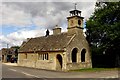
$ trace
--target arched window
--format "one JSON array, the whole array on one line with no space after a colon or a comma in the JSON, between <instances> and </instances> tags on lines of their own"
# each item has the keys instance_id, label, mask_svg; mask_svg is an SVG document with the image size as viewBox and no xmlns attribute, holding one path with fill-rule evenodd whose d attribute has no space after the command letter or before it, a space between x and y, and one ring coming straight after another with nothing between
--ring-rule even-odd
<instances>
[{"instance_id":1,"label":"arched window","mask_svg":"<svg viewBox=\"0 0 120 80\"><path fill-rule=\"evenodd\" d=\"M77 55L78 49L76 48L75 47L72 51L72 62L77 62Z\"/></svg>"},{"instance_id":2,"label":"arched window","mask_svg":"<svg viewBox=\"0 0 120 80\"><path fill-rule=\"evenodd\" d=\"M82 49L81 54L81 62L85 62L85 57L86 49Z\"/></svg>"}]
</instances>

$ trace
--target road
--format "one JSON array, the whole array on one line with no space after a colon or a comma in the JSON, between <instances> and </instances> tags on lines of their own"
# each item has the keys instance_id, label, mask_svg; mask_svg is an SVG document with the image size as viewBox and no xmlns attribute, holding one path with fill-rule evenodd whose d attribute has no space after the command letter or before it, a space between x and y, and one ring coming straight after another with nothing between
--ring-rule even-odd
<instances>
[{"instance_id":1,"label":"road","mask_svg":"<svg viewBox=\"0 0 120 80\"><path fill-rule=\"evenodd\" d=\"M52 71L44 70L29 68L14 66L3 64L2 65L2 78L42 78L44 80L49 80L46 78L118 78L118 72L117 70L107 71L93 72L62 72Z\"/></svg>"}]
</instances>

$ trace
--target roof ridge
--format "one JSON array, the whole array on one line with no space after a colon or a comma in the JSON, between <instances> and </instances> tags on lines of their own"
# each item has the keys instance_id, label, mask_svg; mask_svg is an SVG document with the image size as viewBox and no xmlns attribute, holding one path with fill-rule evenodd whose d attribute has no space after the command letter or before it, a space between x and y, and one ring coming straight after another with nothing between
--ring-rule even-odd
<instances>
[{"instance_id":1,"label":"roof ridge","mask_svg":"<svg viewBox=\"0 0 120 80\"><path fill-rule=\"evenodd\" d=\"M57 36L63 34L67 34L67 32L62 32L62 33L54 35L54 34L48 36L48 37L51 36ZM47 36L41 36L37 37L33 38L33 39L46 37Z\"/></svg>"}]
</instances>

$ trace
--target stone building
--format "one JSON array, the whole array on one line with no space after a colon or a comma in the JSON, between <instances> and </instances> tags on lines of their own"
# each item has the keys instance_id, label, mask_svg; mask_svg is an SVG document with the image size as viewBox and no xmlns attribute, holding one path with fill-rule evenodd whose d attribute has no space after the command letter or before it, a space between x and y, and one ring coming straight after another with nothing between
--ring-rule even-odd
<instances>
[{"instance_id":1,"label":"stone building","mask_svg":"<svg viewBox=\"0 0 120 80\"><path fill-rule=\"evenodd\" d=\"M28 39L27 41L22 44L19 50L18 59L18 65L21 66L36 68L42 69L55 70L67 71L70 70L86 68L92 68L92 66L90 52L89 46L87 41L83 34L83 17L81 17L81 11L75 9L75 10L70 11L70 15L71 16L67 17L68 22L68 26L67 30L69 31L61 33L61 28L58 27L58 26L53 29L53 35L49 35L49 34L45 36L33 38ZM47 33L49 33L48 31Z\"/></svg>"},{"instance_id":2,"label":"stone building","mask_svg":"<svg viewBox=\"0 0 120 80\"><path fill-rule=\"evenodd\" d=\"M9 53L9 49L5 48L3 48L1 49L2 57L2 62L7 62L7 56Z\"/></svg>"},{"instance_id":3,"label":"stone building","mask_svg":"<svg viewBox=\"0 0 120 80\"><path fill-rule=\"evenodd\" d=\"M16 48L12 47L10 48L3 48L1 49L2 55L2 62L11 62L11 58L13 58L17 59L18 54L16 52Z\"/></svg>"}]
</instances>

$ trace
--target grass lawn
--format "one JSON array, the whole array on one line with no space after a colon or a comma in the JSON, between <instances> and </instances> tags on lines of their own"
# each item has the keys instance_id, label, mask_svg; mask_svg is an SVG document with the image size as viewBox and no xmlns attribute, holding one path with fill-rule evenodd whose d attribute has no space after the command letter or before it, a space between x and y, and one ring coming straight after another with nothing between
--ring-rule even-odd
<instances>
[{"instance_id":1,"label":"grass lawn","mask_svg":"<svg viewBox=\"0 0 120 80\"><path fill-rule=\"evenodd\" d=\"M118 69L118 68L89 68L85 69L82 69L70 70L70 72L93 72L104 71L117 70L118 70ZM120 69L120 67L119 69L119 71Z\"/></svg>"}]
</instances>

